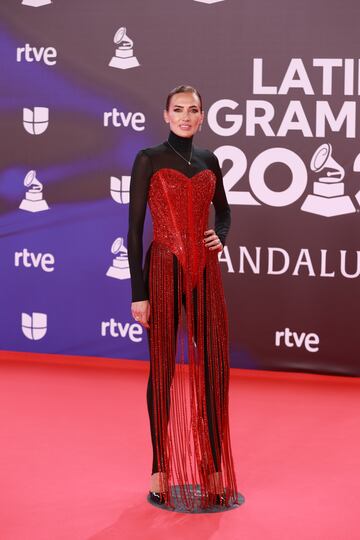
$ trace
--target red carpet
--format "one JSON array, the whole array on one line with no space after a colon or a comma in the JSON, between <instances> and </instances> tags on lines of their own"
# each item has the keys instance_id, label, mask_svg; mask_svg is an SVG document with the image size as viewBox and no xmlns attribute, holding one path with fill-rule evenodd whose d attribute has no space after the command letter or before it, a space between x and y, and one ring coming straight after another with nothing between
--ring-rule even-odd
<instances>
[{"instance_id":1,"label":"red carpet","mask_svg":"<svg viewBox=\"0 0 360 540\"><path fill-rule=\"evenodd\" d=\"M230 405L230 424L239 491L245 496L245 503L237 509L221 513L197 515L174 513L155 508L146 501L150 475L151 451L146 401L146 389L149 366L148 362L87 359L18 353L2 353L0 364L0 408L1 430L0 460L1 478L0 501L0 540L120 540L135 539L150 540L195 538L201 540L357 540L359 536L358 490L360 485L360 380L354 378L243 370L231 370Z\"/></svg>"}]
</instances>

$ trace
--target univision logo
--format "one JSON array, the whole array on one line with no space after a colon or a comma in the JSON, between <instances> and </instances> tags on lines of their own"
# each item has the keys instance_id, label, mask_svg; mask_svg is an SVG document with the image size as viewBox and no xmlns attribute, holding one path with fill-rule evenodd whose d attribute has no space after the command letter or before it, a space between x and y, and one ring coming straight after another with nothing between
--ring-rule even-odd
<instances>
[{"instance_id":1,"label":"univision logo","mask_svg":"<svg viewBox=\"0 0 360 540\"><path fill-rule=\"evenodd\" d=\"M21 320L22 330L25 337L31 340L38 340L42 339L45 335L47 331L47 314L37 312L33 312L31 315L24 313L21 314Z\"/></svg>"},{"instance_id":2,"label":"univision logo","mask_svg":"<svg viewBox=\"0 0 360 540\"><path fill-rule=\"evenodd\" d=\"M33 109L25 108L23 110L23 125L25 129L29 134L33 135L37 135L41 134L45 132L48 126L49 120L49 109L45 107L34 107Z\"/></svg>"},{"instance_id":3,"label":"univision logo","mask_svg":"<svg viewBox=\"0 0 360 540\"><path fill-rule=\"evenodd\" d=\"M112 199L116 202L120 204L129 204L130 180L130 176L122 176L120 180L118 177L110 176L110 191Z\"/></svg>"}]
</instances>

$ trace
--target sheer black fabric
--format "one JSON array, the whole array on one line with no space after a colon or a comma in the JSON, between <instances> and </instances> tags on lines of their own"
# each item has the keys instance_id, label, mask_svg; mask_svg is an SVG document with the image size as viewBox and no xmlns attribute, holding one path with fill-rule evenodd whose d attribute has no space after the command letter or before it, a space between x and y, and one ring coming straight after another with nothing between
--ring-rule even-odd
<instances>
[{"instance_id":1,"label":"sheer black fabric","mask_svg":"<svg viewBox=\"0 0 360 540\"><path fill-rule=\"evenodd\" d=\"M216 185L213 200L215 211L215 223L213 228L224 246L231 222L230 208L227 201L224 189L222 174L217 157L211 151L193 146L192 138L181 137L170 131L168 140L157 146L147 148L139 151L135 158L131 173L130 191L129 222L127 241L128 254L131 278L132 302L149 299L149 294L145 276L142 269L143 249L143 232L147 203L148 192L152 175L158 170L164 168L171 168L179 171L190 178L202 170L209 169L216 174ZM190 166L181 156L189 160L192 148L191 163Z\"/></svg>"}]
</instances>

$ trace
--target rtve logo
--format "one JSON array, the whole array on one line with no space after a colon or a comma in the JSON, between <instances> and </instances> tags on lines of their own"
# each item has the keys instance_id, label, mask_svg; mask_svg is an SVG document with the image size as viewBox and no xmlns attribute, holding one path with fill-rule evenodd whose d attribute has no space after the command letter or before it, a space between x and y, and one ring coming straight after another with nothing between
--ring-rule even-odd
<instances>
[{"instance_id":1,"label":"rtve logo","mask_svg":"<svg viewBox=\"0 0 360 540\"><path fill-rule=\"evenodd\" d=\"M293 331L286 327L284 331L275 331L275 345L280 348L282 339L284 344L287 347L294 347L294 345L299 349L303 344L307 351L312 352L317 352L319 349L318 345L319 345L320 340L318 335L314 333L307 334L303 332L299 334Z\"/></svg>"},{"instance_id":2,"label":"rtve logo","mask_svg":"<svg viewBox=\"0 0 360 540\"><path fill-rule=\"evenodd\" d=\"M143 331L142 326L138 323L127 323L123 324L119 322L116 322L114 318L111 318L110 321L105 321L101 322L101 336L105 336L118 337L126 338L128 334L131 341L136 342L142 341L142 337Z\"/></svg>"},{"instance_id":3,"label":"rtve logo","mask_svg":"<svg viewBox=\"0 0 360 540\"><path fill-rule=\"evenodd\" d=\"M132 112L125 113L121 111L119 111L114 107L111 112L104 112L103 124L105 128L111 125L115 127L124 127L126 128L130 126L134 131L142 131L146 128L143 124L145 123L145 116L143 113L139 112L132 113Z\"/></svg>"},{"instance_id":4,"label":"rtve logo","mask_svg":"<svg viewBox=\"0 0 360 540\"><path fill-rule=\"evenodd\" d=\"M47 331L47 314L35 312L34 311L31 315L24 313L21 314L21 321L23 334L30 340L38 340L42 339L45 335Z\"/></svg>"},{"instance_id":5,"label":"rtve logo","mask_svg":"<svg viewBox=\"0 0 360 540\"><path fill-rule=\"evenodd\" d=\"M45 272L54 272L55 257L50 253L40 253L36 254L27 250L25 247L21 252L15 252L14 263L15 267L23 266L26 268L36 268L40 267Z\"/></svg>"},{"instance_id":6,"label":"rtve logo","mask_svg":"<svg viewBox=\"0 0 360 540\"><path fill-rule=\"evenodd\" d=\"M29 43L25 43L25 47L17 47L16 61L20 63L23 59L27 62L39 62L43 61L46 65L51 66L56 65L57 52L54 47L31 47Z\"/></svg>"}]
</instances>

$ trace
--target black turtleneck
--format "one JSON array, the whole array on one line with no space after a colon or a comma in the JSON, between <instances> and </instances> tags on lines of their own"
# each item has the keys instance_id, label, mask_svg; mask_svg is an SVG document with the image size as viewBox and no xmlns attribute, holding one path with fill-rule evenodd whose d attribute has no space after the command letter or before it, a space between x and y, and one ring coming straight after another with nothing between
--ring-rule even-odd
<instances>
[{"instance_id":1,"label":"black turtleneck","mask_svg":"<svg viewBox=\"0 0 360 540\"><path fill-rule=\"evenodd\" d=\"M188 160L190 158L192 145L193 145L193 136L189 137L183 137L176 134L171 130L170 130L168 138L168 143L178 151L182 155Z\"/></svg>"},{"instance_id":2,"label":"black turtleneck","mask_svg":"<svg viewBox=\"0 0 360 540\"><path fill-rule=\"evenodd\" d=\"M129 215L129 225L127 239L128 256L131 276L132 302L149 299L147 285L145 281L142 267L143 251L143 230L147 204L147 197L152 175L158 170L164 168L172 168L178 170L190 178L205 168L212 170L216 176L216 185L213 200L215 210L215 221L214 230L224 246L231 221L230 211L223 185L223 179L218 160L214 153L208 150L198 148L193 145L193 137L182 137L170 130L167 141L157 146L150 147L139 151L135 158L131 173ZM191 164L187 163L192 149Z\"/></svg>"}]
</instances>

